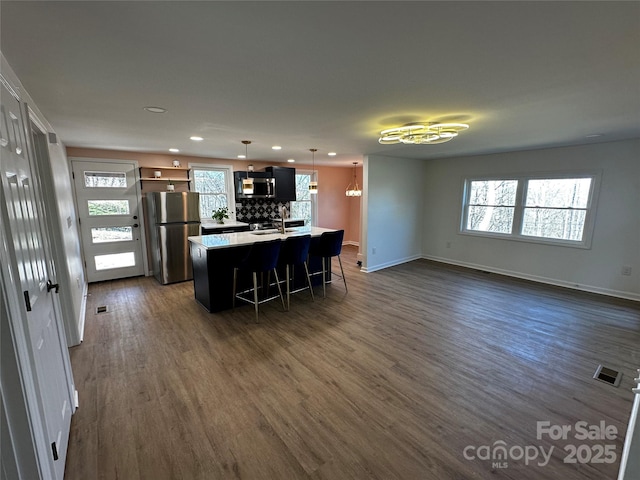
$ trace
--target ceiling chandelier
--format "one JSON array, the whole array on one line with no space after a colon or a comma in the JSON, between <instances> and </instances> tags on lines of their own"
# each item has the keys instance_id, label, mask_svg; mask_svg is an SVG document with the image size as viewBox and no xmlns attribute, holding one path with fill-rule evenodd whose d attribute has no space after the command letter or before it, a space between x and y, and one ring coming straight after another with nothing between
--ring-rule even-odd
<instances>
[{"instance_id":1,"label":"ceiling chandelier","mask_svg":"<svg viewBox=\"0 0 640 480\"><path fill-rule=\"evenodd\" d=\"M468 129L470 125L459 123L449 123L425 122L423 123L412 123L400 127L384 130L380 134L379 143L384 145L401 143L408 144L438 144L448 142L457 136L459 132Z\"/></svg>"},{"instance_id":2,"label":"ceiling chandelier","mask_svg":"<svg viewBox=\"0 0 640 480\"><path fill-rule=\"evenodd\" d=\"M248 165L246 177L242 179L242 193L246 195L250 195L254 193L253 178L249 178L249 171L250 169ZM248 159L248 146L252 142L248 140L243 140L242 142L245 146L245 159Z\"/></svg>"},{"instance_id":3,"label":"ceiling chandelier","mask_svg":"<svg viewBox=\"0 0 640 480\"><path fill-rule=\"evenodd\" d=\"M346 190L346 196L351 197L358 197L362 195L362 192L359 187L357 182L356 173L356 166L358 162L353 162L354 167L353 168L353 182L349 184Z\"/></svg>"}]
</instances>

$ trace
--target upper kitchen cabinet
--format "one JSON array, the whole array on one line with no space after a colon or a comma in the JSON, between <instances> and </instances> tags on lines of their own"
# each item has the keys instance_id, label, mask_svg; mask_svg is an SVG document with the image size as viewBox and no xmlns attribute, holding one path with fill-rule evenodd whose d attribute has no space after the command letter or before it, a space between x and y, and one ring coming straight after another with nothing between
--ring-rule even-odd
<instances>
[{"instance_id":1,"label":"upper kitchen cabinet","mask_svg":"<svg viewBox=\"0 0 640 480\"><path fill-rule=\"evenodd\" d=\"M280 202L296 201L295 170L295 168L275 166L270 167L266 167L265 171L271 174L275 180L276 200Z\"/></svg>"},{"instance_id":2,"label":"upper kitchen cabinet","mask_svg":"<svg viewBox=\"0 0 640 480\"><path fill-rule=\"evenodd\" d=\"M266 198L275 199L276 195L275 188L275 180L272 178L271 173L265 172L256 172L234 171L234 185L236 202L240 203L246 199L262 199ZM242 183L245 178L249 178L253 179L253 193L243 193Z\"/></svg>"}]
</instances>

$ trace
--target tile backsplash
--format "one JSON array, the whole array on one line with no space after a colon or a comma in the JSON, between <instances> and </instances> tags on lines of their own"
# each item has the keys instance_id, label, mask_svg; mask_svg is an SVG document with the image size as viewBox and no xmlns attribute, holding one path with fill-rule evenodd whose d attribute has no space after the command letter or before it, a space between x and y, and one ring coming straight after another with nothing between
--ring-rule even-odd
<instances>
[{"instance_id":1,"label":"tile backsplash","mask_svg":"<svg viewBox=\"0 0 640 480\"><path fill-rule=\"evenodd\" d=\"M236 220L238 221L250 223L268 221L275 218L279 218L280 207L285 206L288 210L290 206L288 202L280 202L270 199L246 199L241 202L236 203Z\"/></svg>"}]
</instances>

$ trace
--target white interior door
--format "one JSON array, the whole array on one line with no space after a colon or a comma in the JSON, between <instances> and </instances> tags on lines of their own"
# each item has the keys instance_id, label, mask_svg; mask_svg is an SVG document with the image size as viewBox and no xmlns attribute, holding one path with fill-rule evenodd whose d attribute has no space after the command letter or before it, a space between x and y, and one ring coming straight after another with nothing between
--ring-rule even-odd
<instances>
[{"instance_id":1,"label":"white interior door","mask_svg":"<svg viewBox=\"0 0 640 480\"><path fill-rule=\"evenodd\" d=\"M143 275L144 271L142 241L142 225L139 210L139 185L137 181L136 166L133 162L100 162L80 160L73 160L72 164L82 242L88 282L94 282Z\"/></svg>"},{"instance_id":2,"label":"white interior door","mask_svg":"<svg viewBox=\"0 0 640 480\"><path fill-rule=\"evenodd\" d=\"M60 322L56 315L55 295L57 290L51 286L49 275L50 260L47 256L47 240L44 235L43 224L41 199L37 179L34 175L35 167L27 155L26 128L18 98L10 91L4 81L0 81L1 87L0 117L1 189L1 200L6 206L6 219L3 213L3 221L7 221L19 279L19 290L23 293L26 313L25 329L28 333L32 372L37 385L41 418L32 420L41 422L47 441L51 448L49 458L51 470L57 479L62 480L66 455L72 411L71 398L67 382L69 373L65 366L66 344Z\"/></svg>"}]
</instances>

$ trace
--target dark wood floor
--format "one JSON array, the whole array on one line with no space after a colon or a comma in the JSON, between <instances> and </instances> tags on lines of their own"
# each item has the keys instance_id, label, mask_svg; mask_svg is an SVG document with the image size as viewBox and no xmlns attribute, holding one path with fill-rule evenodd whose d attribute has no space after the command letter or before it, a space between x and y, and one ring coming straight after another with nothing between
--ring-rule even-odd
<instances>
[{"instance_id":1,"label":"dark wood floor","mask_svg":"<svg viewBox=\"0 0 640 480\"><path fill-rule=\"evenodd\" d=\"M66 479L387 479L612 479L616 477L632 401L633 376L640 365L640 308L638 304L530 283L420 260L367 275L357 271L354 247L343 248L349 294L336 278L323 301L320 288L313 304L306 291L294 295L289 313L276 301L262 307L258 325L250 305L220 314L209 314L195 303L191 282L161 287L153 278L137 278L90 285L84 343L70 351L81 406L73 418L67 462ZM618 432L616 440L575 440L573 430L565 440L536 439L538 421L571 426L580 421L614 426ZM567 445L583 446L582 459L609 444L615 446L615 463L564 463ZM504 441L511 454L504 469L488 460L464 458L465 447L498 446ZM591 378L599 363L621 370L624 376L619 389ZM549 464L540 467L541 455L527 465L516 447L554 448ZM109 313L94 314L98 305L109 305ZM466 449L468 456L482 451Z\"/></svg>"}]
</instances>

